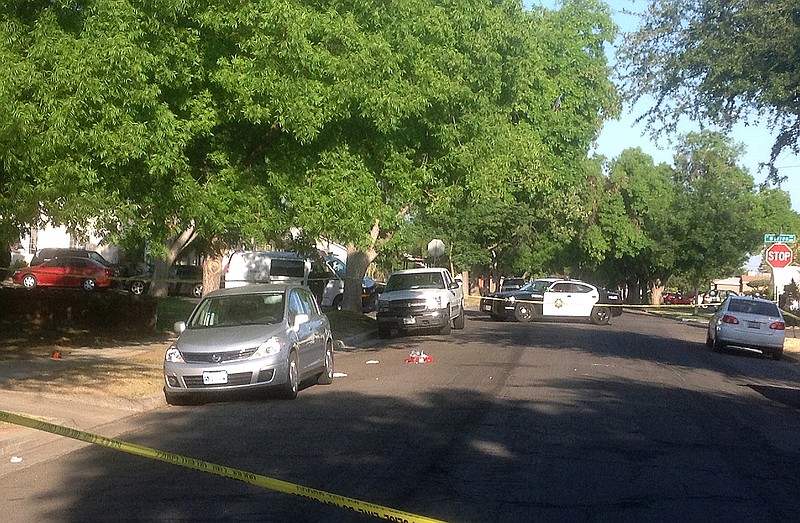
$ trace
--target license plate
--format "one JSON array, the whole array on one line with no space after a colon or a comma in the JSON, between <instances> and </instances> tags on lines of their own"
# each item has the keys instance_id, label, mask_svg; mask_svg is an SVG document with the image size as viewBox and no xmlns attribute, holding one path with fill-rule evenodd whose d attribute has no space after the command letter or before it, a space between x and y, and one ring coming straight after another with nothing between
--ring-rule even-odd
<instances>
[{"instance_id":1,"label":"license plate","mask_svg":"<svg viewBox=\"0 0 800 523\"><path fill-rule=\"evenodd\" d=\"M752 321L748 322L747 323L748 328L757 329L761 328L760 327L760 323L758 322L750 322Z\"/></svg>"},{"instance_id":2,"label":"license plate","mask_svg":"<svg viewBox=\"0 0 800 523\"><path fill-rule=\"evenodd\" d=\"M416 323L416 319L413 317L404 317L403 320L403 324L408 325L412 325Z\"/></svg>"},{"instance_id":3,"label":"license plate","mask_svg":"<svg viewBox=\"0 0 800 523\"><path fill-rule=\"evenodd\" d=\"M490 311L492 307L491 304L484 304L482 308L485 311Z\"/></svg>"},{"instance_id":4,"label":"license plate","mask_svg":"<svg viewBox=\"0 0 800 523\"><path fill-rule=\"evenodd\" d=\"M227 375L227 371L208 371L203 373L203 383L206 385L225 384L228 382Z\"/></svg>"}]
</instances>

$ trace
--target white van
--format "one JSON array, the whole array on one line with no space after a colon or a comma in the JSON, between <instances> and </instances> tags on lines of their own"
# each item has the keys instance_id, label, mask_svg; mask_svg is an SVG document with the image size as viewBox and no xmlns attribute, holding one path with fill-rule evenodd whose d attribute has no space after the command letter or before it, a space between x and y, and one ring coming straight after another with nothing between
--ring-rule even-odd
<instances>
[{"instance_id":1,"label":"white van","mask_svg":"<svg viewBox=\"0 0 800 523\"><path fill-rule=\"evenodd\" d=\"M239 287L250 284L261 283L295 283L308 284L308 278L311 267L311 261L305 257L293 252L267 251L237 251L232 254L226 266L223 282L225 288Z\"/></svg>"},{"instance_id":2,"label":"white van","mask_svg":"<svg viewBox=\"0 0 800 523\"><path fill-rule=\"evenodd\" d=\"M318 259L312 261L312 270L308 284L323 309L340 310L342 302L346 276L346 263L331 254L327 254ZM367 276L365 276L362 283L362 307L365 312L371 310L376 306L377 298L377 286L375 281Z\"/></svg>"}]
</instances>

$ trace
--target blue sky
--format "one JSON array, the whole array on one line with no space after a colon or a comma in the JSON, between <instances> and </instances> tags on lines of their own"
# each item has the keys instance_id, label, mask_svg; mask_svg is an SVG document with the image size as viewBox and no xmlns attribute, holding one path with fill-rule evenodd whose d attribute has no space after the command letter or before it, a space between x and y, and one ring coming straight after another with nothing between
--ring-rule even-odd
<instances>
[{"instance_id":1,"label":"blue sky","mask_svg":"<svg viewBox=\"0 0 800 523\"><path fill-rule=\"evenodd\" d=\"M663 162L671 164L674 152L669 142L669 138L676 138L666 136L655 142L647 135L643 124L636 125L634 120L646 110L645 100L634 107L624 106L620 119L606 122L596 144L595 151L611 159L617 157L625 148L638 147L654 158L657 163ZM764 126L749 126L737 125L730 136L737 143L743 144L746 149L740 165L748 170L757 184L763 183L767 175L759 170L759 164L768 161L775 136ZM800 157L784 152L776 163L780 175L789 178L780 187L791 195L793 209L800 213ZM643 10L648 2L644 0L610 0L605 2L611 7L614 19L622 33L636 30L638 18L624 13L625 10ZM557 8L561 3L557 0L524 0L525 6L539 5L552 9ZM699 127L687 122L683 127L682 132L690 131ZM608 55L613 60L614 49L610 49Z\"/></svg>"}]
</instances>

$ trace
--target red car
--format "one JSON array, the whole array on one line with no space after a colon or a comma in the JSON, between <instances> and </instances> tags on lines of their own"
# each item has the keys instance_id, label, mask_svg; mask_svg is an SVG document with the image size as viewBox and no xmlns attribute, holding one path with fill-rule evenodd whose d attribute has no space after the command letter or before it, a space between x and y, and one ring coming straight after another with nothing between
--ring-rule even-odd
<instances>
[{"instance_id":1,"label":"red car","mask_svg":"<svg viewBox=\"0 0 800 523\"><path fill-rule=\"evenodd\" d=\"M664 293L663 300L664 304L669 305L690 305L694 303L694 297L685 297L679 293L672 292Z\"/></svg>"},{"instance_id":2,"label":"red car","mask_svg":"<svg viewBox=\"0 0 800 523\"><path fill-rule=\"evenodd\" d=\"M13 282L29 289L39 286L66 287L80 287L88 291L92 291L99 288L107 288L112 285L113 279L116 275L114 270L88 258L55 258L33 267L27 267L14 273L12 277Z\"/></svg>"}]
</instances>

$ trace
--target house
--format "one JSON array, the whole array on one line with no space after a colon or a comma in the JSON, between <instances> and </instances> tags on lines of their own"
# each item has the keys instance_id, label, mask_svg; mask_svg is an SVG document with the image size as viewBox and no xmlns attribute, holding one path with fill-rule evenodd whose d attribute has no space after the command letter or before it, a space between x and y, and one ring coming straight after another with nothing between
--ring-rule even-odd
<instances>
[{"instance_id":1,"label":"house","mask_svg":"<svg viewBox=\"0 0 800 523\"><path fill-rule=\"evenodd\" d=\"M741 294L751 295L759 290L750 286L750 282L761 281L766 281L770 280L770 274L766 273L749 273L739 276L735 276L716 280L712 280L711 284L712 289L731 291Z\"/></svg>"}]
</instances>

